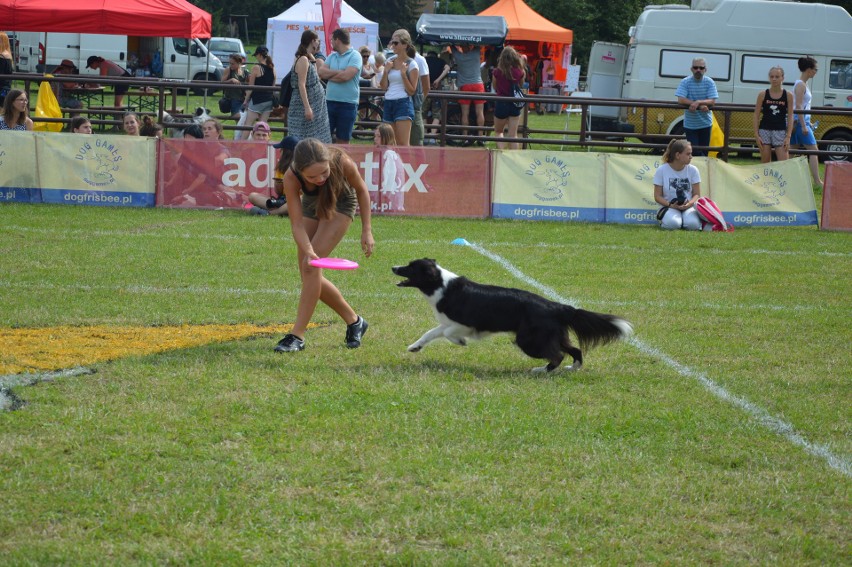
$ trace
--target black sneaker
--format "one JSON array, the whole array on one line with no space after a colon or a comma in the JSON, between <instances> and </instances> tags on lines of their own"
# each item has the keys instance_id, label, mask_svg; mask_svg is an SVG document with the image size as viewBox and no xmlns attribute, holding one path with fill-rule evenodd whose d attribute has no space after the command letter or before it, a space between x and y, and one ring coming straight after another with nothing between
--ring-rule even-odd
<instances>
[{"instance_id":1,"label":"black sneaker","mask_svg":"<svg viewBox=\"0 0 852 567\"><path fill-rule=\"evenodd\" d=\"M277 209L287 204L286 197L282 196L275 199L267 199L266 204L266 209L271 210Z\"/></svg>"},{"instance_id":2,"label":"black sneaker","mask_svg":"<svg viewBox=\"0 0 852 567\"><path fill-rule=\"evenodd\" d=\"M347 326L345 341L348 348L358 348L361 344L361 340L368 327L368 323L363 318L359 316L358 320L354 323Z\"/></svg>"},{"instance_id":3,"label":"black sneaker","mask_svg":"<svg viewBox=\"0 0 852 567\"><path fill-rule=\"evenodd\" d=\"M292 334L288 334L280 340L274 350L276 352L295 352L304 350L305 346L305 341Z\"/></svg>"}]
</instances>

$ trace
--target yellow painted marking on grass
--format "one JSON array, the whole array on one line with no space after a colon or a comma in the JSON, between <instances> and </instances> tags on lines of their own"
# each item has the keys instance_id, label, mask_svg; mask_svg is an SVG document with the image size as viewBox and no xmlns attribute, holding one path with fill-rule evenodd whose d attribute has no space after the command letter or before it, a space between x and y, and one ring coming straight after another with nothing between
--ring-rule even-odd
<instances>
[{"instance_id":1,"label":"yellow painted marking on grass","mask_svg":"<svg viewBox=\"0 0 852 567\"><path fill-rule=\"evenodd\" d=\"M249 324L229 325L191 325L144 327L92 326L63 326L44 328L0 328L0 375L55 370L113 360L126 356L143 355L264 335L274 336L288 332L293 325L260 326Z\"/></svg>"}]
</instances>

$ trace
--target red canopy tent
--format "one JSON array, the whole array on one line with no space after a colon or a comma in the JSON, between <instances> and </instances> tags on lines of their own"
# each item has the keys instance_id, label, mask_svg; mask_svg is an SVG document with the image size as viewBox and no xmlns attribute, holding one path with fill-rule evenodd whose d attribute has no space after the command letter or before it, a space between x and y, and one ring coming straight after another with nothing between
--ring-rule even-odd
<instances>
[{"instance_id":1,"label":"red canopy tent","mask_svg":"<svg viewBox=\"0 0 852 567\"><path fill-rule=\"evenodd\" d=\"M0 19L3 29L16 31L85 33L156 37L207 38L211 36L211 14L183 0L72 0L67 3L55 0L0 0Z\"/></svg>"},{"instance_id":2,"label":"red canopy tent","mask_svg":"<svg viewBox=\"0 0 852 567\"><path fill-rule=\"evenodd\" d=\"M477 15L484 16L503 16L507 22L508 32L505 43L514 47L521 53L526 54L533 69L537 60L550 60L555 72L551 80L564 83L567 75L567 67L570 61L570 47L573 41L573 31L560 27L537 13L522 0L500 0Z\"/></svg>"}]
</instances>

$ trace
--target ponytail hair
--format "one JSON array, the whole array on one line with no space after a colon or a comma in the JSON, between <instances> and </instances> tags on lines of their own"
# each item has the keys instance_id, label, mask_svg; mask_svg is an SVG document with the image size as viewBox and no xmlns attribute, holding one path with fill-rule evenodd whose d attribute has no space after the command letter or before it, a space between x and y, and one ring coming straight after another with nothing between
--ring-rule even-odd
<instances>
[{"instance_id":1,"label":"ponytail hair","mask_svg":"<svg viewBox=\"0 0 852 567\"><path fill-rule=\"evenodd\" d=\"M670 163L674 161L676 155L683 152L687 147L691 145L690 142L682 138L673 138L669 143L664 153L662 158L665 163Z\"/></svg>"}]
</instances>

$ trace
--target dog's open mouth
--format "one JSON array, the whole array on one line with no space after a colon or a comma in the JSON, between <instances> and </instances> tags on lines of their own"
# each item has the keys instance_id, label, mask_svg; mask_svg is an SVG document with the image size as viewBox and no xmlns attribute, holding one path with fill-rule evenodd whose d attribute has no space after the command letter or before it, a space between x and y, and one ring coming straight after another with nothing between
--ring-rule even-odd
<instances>
[{"instance_id":1,"label":"dog's open mouth","mask_svg":"<svg viewBox=\"0 0 852 567\"><path fill-rule=\"evenodd\" d=\"M408 278L406 273L404 273L406 266L395 266L391 268L393 273L396 275L407 278L395 284L399 287L408 287L412 286L412 282Z\"/></svg>"}]
</instances>

